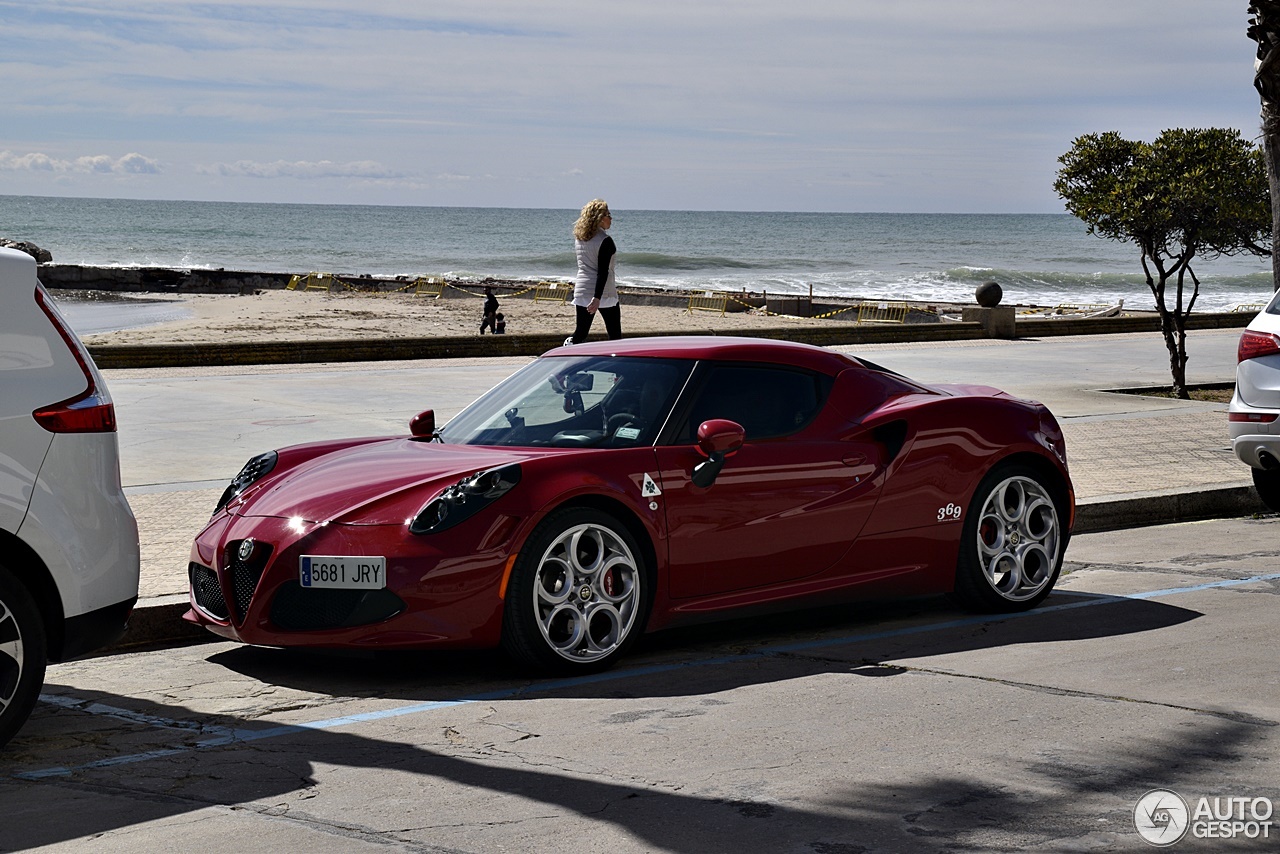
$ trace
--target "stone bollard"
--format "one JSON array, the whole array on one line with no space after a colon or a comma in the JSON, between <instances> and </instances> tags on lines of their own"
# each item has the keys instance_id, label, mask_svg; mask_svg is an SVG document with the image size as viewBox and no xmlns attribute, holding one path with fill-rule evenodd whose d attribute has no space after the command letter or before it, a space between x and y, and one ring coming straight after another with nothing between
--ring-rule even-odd
<instances>
[{"instance_id":1,"label":"stone bollard","mask_svg":"<svg viewBox=\"0 0 1280 854\"><path fill-rule=\"evenodd\" d=\"M998 283L992 281L981 284L976 290L975 296L979 306L962 308L961 320L965 322L977 322L981 324L987 337L1001 339L1016 339L1016 316L1014 306L999 306L1002 296L1002 289Z\"/></svg>"},{"instance_id":2,"label":"stone bollard","mask_svg":"<svg viewBox=\"0 0 1280 854\"><path fill-rule=\"evenodd\" d=\"M961 320L965 322L980 322L987 338L1010 339L1016 338L1015 322L1016 318L1014 307L1010 306L980 307L963 307Z\"/></svg>"}]
</instances>

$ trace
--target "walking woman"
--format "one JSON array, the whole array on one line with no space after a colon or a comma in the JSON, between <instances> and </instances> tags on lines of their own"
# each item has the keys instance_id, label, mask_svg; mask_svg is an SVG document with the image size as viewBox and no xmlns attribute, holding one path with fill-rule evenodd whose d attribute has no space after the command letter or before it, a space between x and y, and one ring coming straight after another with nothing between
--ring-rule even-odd
<instances>
[{"instance_id":1,"label":"walking woman","mask_svg":"<svg viewBox=\"0 0 1280 854\"><path fill-rule=\"evenodd\" d=\"M615 272L616 246L607 232L612 222L608 206L604 200L594 199L583 207L574 228L575 246L578 267L573 302L576 308L576 328L573 335L565 343L577 344L586 341L597 310L603 318L609 339L622 338Z\"/></svg>"}]
</instances>

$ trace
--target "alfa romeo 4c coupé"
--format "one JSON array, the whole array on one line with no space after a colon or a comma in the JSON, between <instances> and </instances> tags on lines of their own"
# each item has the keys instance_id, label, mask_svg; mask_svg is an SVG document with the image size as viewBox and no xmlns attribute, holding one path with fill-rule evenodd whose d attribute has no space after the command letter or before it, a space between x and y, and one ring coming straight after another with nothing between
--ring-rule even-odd
<instances>
[{"instance_id":1,"label":"alfa romeo 4c coup\u00e9","mask_svg":"<svg viewBox=\"0 0 1280 854\"><path fill-rule=\"evenodd\" d=\"M250 645L367 648L501 648L537 670L584 671L608 666L643 633L695 621L870 597L952 593L975 610L1008 611L1031 608L1048 595L1057 579L1073 520L1074 499L1060 426L1045 406L977 385L924 385L864 360L805 345L749 339L702 337L634 339L555 348L504 380L438 429L430 409L413 418L408 435L323 441L270 451L250 460L228 487L190 553L190 620Z\"/></svg>"}]
</instances>

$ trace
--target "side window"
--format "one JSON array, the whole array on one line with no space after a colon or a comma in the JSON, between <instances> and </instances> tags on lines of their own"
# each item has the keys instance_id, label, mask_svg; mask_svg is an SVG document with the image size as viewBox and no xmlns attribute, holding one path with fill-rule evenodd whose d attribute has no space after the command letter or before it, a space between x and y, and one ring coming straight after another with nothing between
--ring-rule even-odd
<instances>
[{"instance_id":1,"label":"side window","mask_svg":"<svg viewBox=\"0 0 1280 854\"><path fill-rule=\"evenodd\" d=\"M736 364L718 364L710 367L696 394L677 440L680 444L695 442L698 425L714 417L731 420L743 425L748 441L784 436L799 431L815 417L823 404L832 383L831 378L801 370L764 366Z\"/></svg>"}]
</instances>

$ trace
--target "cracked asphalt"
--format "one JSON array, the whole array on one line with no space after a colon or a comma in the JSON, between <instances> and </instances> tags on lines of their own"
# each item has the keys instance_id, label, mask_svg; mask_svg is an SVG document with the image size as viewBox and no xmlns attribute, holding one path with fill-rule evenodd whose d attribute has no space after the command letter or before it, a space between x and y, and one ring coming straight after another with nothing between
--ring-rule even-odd
<instances>
[{"instance_id":1,"label":"cracked asphalt","mask_svg":"<svg viewBox=\"0 0 1280 854\"><path fill-rule=\"evenodd\" d=\"M0 758L0 850L113 851L709 852L1146 851L1133 826L1134 804L1149 790L1166 787L1182 795L1280 799L1280 677L1274 660L1280 623L1280 546L1274 517L1199 522L1077 536L1057 592L1037 611L1005 617L974 616L936 598L821 610L654 635L617 669L592 678L530 681L490 654L320 655L216 643L123 654L54 666L31 722ZM1182 840L1173 850L1276 850L1270 840Z\"/></svg>"}]
</instances>

